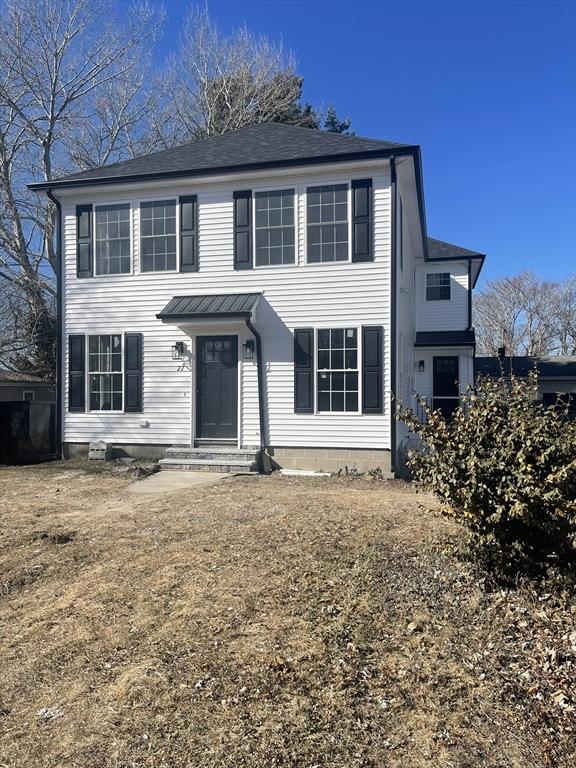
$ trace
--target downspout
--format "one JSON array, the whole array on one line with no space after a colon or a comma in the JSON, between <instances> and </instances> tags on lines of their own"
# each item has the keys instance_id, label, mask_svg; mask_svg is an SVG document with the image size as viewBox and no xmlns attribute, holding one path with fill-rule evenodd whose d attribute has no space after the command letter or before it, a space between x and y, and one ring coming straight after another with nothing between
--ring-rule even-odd
<instances>
[{"instance_id":1,"label":"downspout","mask_svg":"<svg viewBox=\"0 0 576 768\"><path fill-rule=\"evenodd\" d=\"M269 463L266 457L267 442L266 438L265 427L264 392L263 361L262 363L262 344L261 337L259 333L252 323L249 316L245 321L248 328L255 338L256 342L257 375L258 387L258 396L259 418L260 434L261 462L265 472L269 472Z\"/></svg>"},{"instance_id":2,"label":"downspout","mask_svg":"<svg viewBox=\"0 0 576 768\"><path fill-rule=\"evenodd\" d=\"M473 325L472 316L472 265L471 261L468 261L468 330L472 330Z\"/></svg>"},{"instance_id":3,"label":"downspout","mask_svg":"<svg viewBox=\"0 0 576 768\"><path fill-rule=\"evenodd\" d=\"M47 189L46 194L56 207L57 213L56 248L56 284L57 296L56 300L57 322L56 357L56 414L55 445L57 457L62 459L62 401L63 397L62 364L63 321L62 312L62 211L61 202L53 194L51 189Z\"/></svg>"},{"instance_id":4,"label":"downspout","mask_svg":"<svg viewBox=\"0 0 576 768\"><path fill-rule=\"evenodd\" d=\"M397 266L397 182L395 158L393 154L390 158L391 188L391 291L390 310L391 358L390 365L391 387L391 416L390 429L391 451L391 471L395 476L397 468L397 434L396 411L397 406L396 395L397 383L396 379L397 374Z\"/></svg>"},{"instance_id":5,"label":"downspout","mask_svg":"<svg viewBox=\"0 0 576 768\"><path fill-rule=\"evenodd\" d=\"M472 293L472 263L470 260L468 263L468 330L472 331L473 329ZM473 366L472 385L474 388L476 384L476 345L474 342L473 351L473 358L472 362Z\"/></svg>"}]
</instances>

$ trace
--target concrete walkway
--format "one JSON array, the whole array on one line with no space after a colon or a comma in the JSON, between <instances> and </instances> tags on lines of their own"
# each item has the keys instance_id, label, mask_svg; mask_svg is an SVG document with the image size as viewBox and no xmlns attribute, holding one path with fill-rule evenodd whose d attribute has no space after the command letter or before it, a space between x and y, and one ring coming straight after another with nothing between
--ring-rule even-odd
<instances>
[{"instance_id":1,"label":"concrete walkway","mask_svg":"<svg viewBox=\"0 0 576 768\"><path fill-rule=\"evenodd\" d=\"M182 489L202 485L210 485L230 476L226 473L193 471L189 472L185 471L159 471L142 480L136 481L127 488L128 492L143 495L169 494Z\"/></svg>"}]
</instances>

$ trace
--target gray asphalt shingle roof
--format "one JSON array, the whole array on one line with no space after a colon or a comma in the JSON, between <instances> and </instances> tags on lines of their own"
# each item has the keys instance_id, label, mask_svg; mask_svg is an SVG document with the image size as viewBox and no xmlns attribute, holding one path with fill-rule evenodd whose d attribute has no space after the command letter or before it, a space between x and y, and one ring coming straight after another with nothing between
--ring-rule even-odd
<instances>
[{"instance_id":1,"label":"gray asphalt shingle roof","mask_svg":"<svg viewBox=\"0 0 576 768\"><path fill-rule=\"evenodd\" d=\"M0 383L7 383L39 385L49 385L49 383L40 378L33 376L33 375L0 369Z\"/></svg>"},{"instance_id":2,"label":"gray asphalt shingle roof","mask_svg":"<svg viewBox=\"0 0 576 768\"><path fill-rule=\"evenodd\" d=\"M249 317L262 293L251 293L249 294L234 294L190 296L175 296L164 308L161 312L157 314L157 318L167 320L190 319L208 317Z\"/></svg>"},{"instance_id":3,"label":"gray asphalt shingle roof","mask_svg":"<svg viewBox=\"0 0 576 768\"><path fill-rule=\"evenodd\" d=\"M428 252L430 260L437 259L450 259L461 258L465 259L474 258L482 258L484 255L478 252L469 250L460 246L428 237Z\"/></svg>"},{"instance_id":4,"label":"gray asphalt shingle roof","mask_svg":"<svg viewBox=\"0 0 576 768\"><path fill-rule=\"evenodd\" d=\"M55 180L47 186L78 182L119 180L128 177L208 172L241 169L247 166L275 166L297 164L354 155L362 156L381 155L396 149L410 148L410 145L334 133L276 123L264 123L250 126L155 153L70 175ZM42 188L48 185L41 182L30 187Z\"/></svg>"}]
</instances>

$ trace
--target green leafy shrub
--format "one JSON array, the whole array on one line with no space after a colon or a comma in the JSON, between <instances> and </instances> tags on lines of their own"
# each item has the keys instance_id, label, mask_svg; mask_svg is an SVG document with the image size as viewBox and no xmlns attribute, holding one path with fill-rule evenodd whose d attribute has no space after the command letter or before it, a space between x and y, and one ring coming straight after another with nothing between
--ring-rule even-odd
<instances>
[{"instance_id":1,"label":"green leafy shrub","mask_svg":"<svg viewBox=\"0 0 576 768\"><path fill-rule=\"evenodd\" d=\"M535 372L527 379L481 379L449 420L439 411L433 411L420 399L424 418L419 418L413 411L400 406L397 415L420 437L421 449L409 452L408 463L417 481L431 490L443 504L443 511L468 528L472 551L485 567L504 573L533 572L568 566L574 562L576 529L576 420L569 419L566 409L544 406L536 402L537 378Z\"/></svg>"}]
</instances>

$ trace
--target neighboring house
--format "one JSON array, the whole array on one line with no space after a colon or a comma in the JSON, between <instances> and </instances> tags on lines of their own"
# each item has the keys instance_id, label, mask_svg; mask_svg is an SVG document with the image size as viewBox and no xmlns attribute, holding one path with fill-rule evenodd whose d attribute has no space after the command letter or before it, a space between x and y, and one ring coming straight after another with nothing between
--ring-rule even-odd
<instances>
[{"instance_id":1,"label":"neighboring house","mask_svg":"<svg viewBox=\"0 0 576 768\"><path fill-rule=\"evenodd\" d=\"M89 441L102 439L131 455L168 455L173 465L249 466L261 448L281 467L335 470L345 467L394 471L408 432L394 419L394 397L410 404L415 389L449 411L473 378L474 337L471 315L471 294L484 260L482 254L426 237L420 147L275 124L256 125L155 154L29 186L46 192L60 210L62 268L59 278L61 350L59 402L61 435L65 456L85 450Z\"/></svg>"},{"instance_id":2,"label":"neighboring house","mask_svg":"<svg viewBox=\"0 0 576 768\"><path fill-rule=\"evenodd\" d=\"M531 370L537 369L538 375L538 397L547 405L555 404L559 400L576 405L576 356L563 356L541 357L519 356L506 357L504 348L499 356L487 357L477 357L475 361L476 376L509 377L511 372L517 377L526 378Z\"/></svg>"},{"instance_id":3,"label":"neighboring house","mask_svg":"<svg viewBox=\"0 0 576 768\"><path fill-rule=\"evenodd\" d=\"M11 401L22 401L55 402L55 391L52 385L36 377L4 370L0 370L0 402Z\"/></svg>"}]
</instances>

